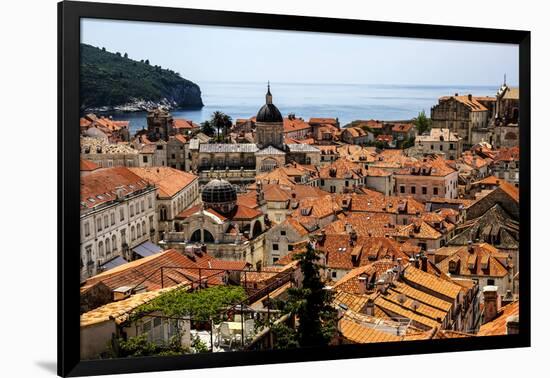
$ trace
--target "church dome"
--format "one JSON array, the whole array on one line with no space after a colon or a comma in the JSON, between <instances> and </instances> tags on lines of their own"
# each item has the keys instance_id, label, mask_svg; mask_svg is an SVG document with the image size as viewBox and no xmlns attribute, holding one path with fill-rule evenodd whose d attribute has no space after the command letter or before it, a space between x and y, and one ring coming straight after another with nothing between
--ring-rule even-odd
<instances>
[{"instance_id":1,"label":"church dome","mask_svg":"<svg viewBox=\"0 0 550 378\"><path fill-rule=\"evenodd\" d=\"M283 122L283 118L279 110L275 105L271 104L264 104L260 109L257 114L256 118L256 122Z\"/></svg>"},{"instance_id":2,"label":"church dome","mask_svg":"<svg viewBox=\"0 0 550 378\"><path fill-rule=\"evenodd\" d=\"M202 201L207 208L211 207L223 213L227 213L233 209L236 203L237 197L236 189L228 181L220 179L213 179L204 186L202 190L201 197Z\"/></svg>"},{"instance_id":3,"label":"church dome","mask_svg":"<svg viewBox=\"0 0 550 378\"><path fill-rule=\"evenodd\" d=\"M256 118L256 122L283 122L283 118L279 110L272 102L272 97L269 84L268 85L268 89L266 95L266 104L263 105L258 112Z\"/></svg>"}]
</instances>

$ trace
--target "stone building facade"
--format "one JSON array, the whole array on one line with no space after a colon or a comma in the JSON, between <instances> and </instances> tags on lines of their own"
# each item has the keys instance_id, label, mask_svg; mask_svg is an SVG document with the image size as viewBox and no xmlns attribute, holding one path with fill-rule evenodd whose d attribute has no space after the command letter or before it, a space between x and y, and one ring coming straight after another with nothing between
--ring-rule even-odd
<instances>
[{"instance_id":1,"label":"stone building facade","mask_svg":"<svg viewBox=\"0 0 550 378\"><path fill-rule=\"evenodd\" d=\"M489 109L485 106L475 97L470 94L464 96L455 95L440 98L438 104L431 108L431 114L432 128L449 129L465 140L463 141L470 146L473 142L472 135L472 130L487 128L490 115Z\"/></svg>"},{"instance_id":2,"label":"stone building facade","mask_svg":"<svg viewBox=\"0 0 550 378\"><path fill-rule=\"evenodd\" d=\"M121 256L127 260L132 260L131 249L148 240L154 239L156 223L156 188L133 173L126 167L116 167L97 170L81 176L80 238L81 280L100 272L101 265L117 256Z\"/></svg>"},{"instance_id":3,"label":"stone building facade","mask_svg":"<svg viewBox=\"0 0 550 378\"><path fill-rule=\"evenodd\" d=\"M172 230L173 222L177 214L194 205L199 202L199 192L198 177L190 173L181 171L170 167L153 167L149 168L130 168L132 172L157 188L156 201L156 218L158 221L158 237L161 241L165 233Z\"/></svg>"},{"instance_id":4,"label":"stone building facade","mask_svg":"<svg viewBox=\"0 0 550 378\"><path fill-rule=\"evenodd\" d=\"M421 161L411 166L396 172L394 176L396 189L395 192L398 196L411 196L417 200L423 202L430 200L433 197L438 197L454 199L458 197L458 171L448 166L442 158L436 158L434 159L426 158Z\"/></svg>"},{"instance_id":5,"label":"stone building facade","mask_svg":"<svg viewBox=\"0 0 550 378\"><path fill-rule=\"evenodd\" d=\"M462 153L463 147L463 139L449 129L437 128L431 128L429 135L420 135L415 138L415 146L421 151L426 154L434 154L432 153L444 154L446 159L458 159Z\"/></svg>"}]
</instances>

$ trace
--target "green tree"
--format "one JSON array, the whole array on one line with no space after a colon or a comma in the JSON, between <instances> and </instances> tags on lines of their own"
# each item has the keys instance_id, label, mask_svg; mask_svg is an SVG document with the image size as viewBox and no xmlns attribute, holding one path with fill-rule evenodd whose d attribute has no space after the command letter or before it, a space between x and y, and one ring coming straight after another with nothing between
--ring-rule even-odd
<instances>
[{"instance_id":1,"label":"green tree","mask_svg":"<svg viewBox=\"0 0 550 378\"><path fill-rule=\"evenodd\" d=\"M210 121L209 122L208 120L201 123L201 132L211 137L213 137L215 134L215 130Z\"/></svg>"},{"instance_id":2,"label":"green tree","mask_svg":"<svg viewBox=\"0 0 550 378\"><path fill-rule=\"evenodd\" d=\"M332 293L326 289L320 275L319 253L314 249L312 244L308 244L305 251L296 255L303 276L302 287L289 289L289 297L285 306L285 310L296 316L298 320L298 326L294 333L294 339L287 329L275 330L275 334L283 336L282 341L285 345L292 346L297 343L300 347L313 346L320 346L327 345L335 334L337 327L337 312L332 306ZM279 348L282 345L278 343Z\"/></svg>"},{"instance_id":3,"label":"green tree","mask_svg":"<svg viewBox=\"0 0 550 378\"><path fill-rule=\"evenodd\" d=\"M416 127L419 134L423 134L425 132L430 130L431 128L431 119L429 119L426 115L424 110L419 113L419 115L415 118L414 118L413 122Z\"/></svg>"},{"instance_id":4,"label":"green tree","mask_svg":"<svg viewBox=\"0 0 550 378\"><path fill-rule=\"evenodd\" d=\"M222 130L223 136L223 140L225 141L227 134L228 129L232 126L232 121L231 117L220 111L215 111L212 115L210 123L217 129L217 139L220 140L220 129Z\"/></svg>"},{"instance_id":5,"label":"green tree","mask_svg":"<svg viewBox=\"0 0 550 378\"><path fill-rule=\"evenodd\" d=\"M131 337L126 340L119 338L115 340L113 345L110 350L110 356L117 358L151 356L160 356L181 355L189 352L190 351L181 347L181 343L178 337L172 337L167 344L158 344L148 341L146 333L142 335Z\"/></svg>"},{"instance_id":6,"label":"green tree","mask_svg":"<svg viewBox=\"0 0 550 378\"><path fill-rule=\"evenodd\" d=\"M128 56L128 55L125 51L124 55L124 59L125 57L127 60Z\"/></svg>"}]
</instances>

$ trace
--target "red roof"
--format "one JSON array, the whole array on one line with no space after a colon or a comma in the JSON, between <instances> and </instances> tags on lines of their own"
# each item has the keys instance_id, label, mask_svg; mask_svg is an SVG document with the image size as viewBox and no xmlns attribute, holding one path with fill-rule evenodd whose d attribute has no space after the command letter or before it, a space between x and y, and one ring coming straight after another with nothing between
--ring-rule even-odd
<instances>
[{"instance_id":1,"label":"red roof","mask_svg":"<svg viewBox=\"0 0 550 378\"><path fill-rule=\"evenodd\" d=\"M113 167L94 171L82 176L80 180L80 186L81 208L92 208L101 204L117 200L117 190L121 194L125 196L131 193L147 188L149 184L139 176L134 173L125 167Z\"/></svg>"},{"instance_id":2,"label":"red roof","mask_svg":"<svg viewBox=\"0 0 550 378\"><path fill-rule=\"evenodd\" d=\"M173 122L173 128L178 129L194 129L199 127L191 121L190 120L182 119L174 119Z\"/></svg>"},{"instance_id":3,"label":"red roof","mask_svg":"<svg viewBox=\"0 0 550 378\"><path fill-rule=\"evenodd\" d=\"M407 124L396 124L392 127L392 131L394 132L401 133L406 133L410 131L413 127L413 124L409 124L411 123Z\"/></svg>"},{"instance_id":4,"label":"red roof","mask_svg":"<svg viewBox=\"0 0 550 378\"><path fill-rule=\"evenodd\" d=\"M80 162L80 171L93 171L99 168L101 168L97 164L89 160L83 159L81 157Z\"/></svg>"},{"instance_id":5,"label":"red roof","mask_svg":"<svg viewBox=\"0 0 550 378\"><path fill-rule=\"evenodd\" d=\"M85 282L85 287L101 281L112 290L124 286L143 286L149 291L198 280L199 276L199 268L207 268L220 269L220 271L201 271L201 277L210 276L207 283L216 285L222 284L222 278L223 270L238 269L244 269L246 262L242 261L229 262L218 260L203 252L181 253L174 249L170 249L160 253L122 265L90 278ZM176 268L163 268L161 273L161 267L178 267Z\"/></svg>"}]
</instances>

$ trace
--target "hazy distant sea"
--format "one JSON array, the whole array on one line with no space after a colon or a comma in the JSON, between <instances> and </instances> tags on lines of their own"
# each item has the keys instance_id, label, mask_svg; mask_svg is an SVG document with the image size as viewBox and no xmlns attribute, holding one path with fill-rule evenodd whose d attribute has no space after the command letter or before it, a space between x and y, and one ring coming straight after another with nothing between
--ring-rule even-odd
<instances>
[{"instance_id":1,"label":"hazy distant sea","mask_svg":"<svg viewBox=\"0 0 550 378\"><path fill-rule=\"evenodd\" d=\"M292 113L307 120L311 117L337 117L342 125L358 119L401 120L413 118L424 109L429 116L431 107L437 103L439 97L456 93L463 94L471 93L478 96L494 95L499 86L436 86L402 85L325 84L271 83L273 102L280 110L283 115ZM266 83L212 82L197 82L201 88L203 101L205 105L202 109L190 110L176 110L172 112L174 117L190 119L198 123L210 118L212 112L218 110L230 115L233 119L253 117L265 102ZM134 113L112 113L113 119L129 120L132 133L146 126L145 111Z\"/></svg>"}]
</instances>

